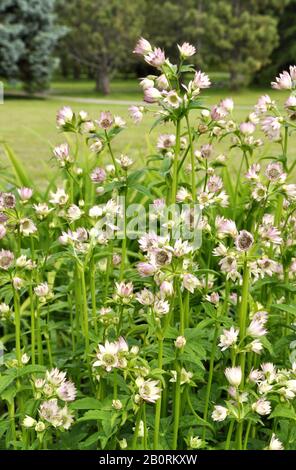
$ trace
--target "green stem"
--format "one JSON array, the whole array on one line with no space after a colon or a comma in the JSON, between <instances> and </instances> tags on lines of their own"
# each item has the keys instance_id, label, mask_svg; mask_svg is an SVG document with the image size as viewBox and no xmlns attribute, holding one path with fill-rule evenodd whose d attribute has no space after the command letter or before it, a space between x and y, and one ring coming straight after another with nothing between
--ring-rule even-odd
<instances>
[{"instance_id":1,"label":"green stem","mask_svg":"<svg viewBox=\"0 0 296 470\"><path fill-rule=\"evenodd\" d=\"M20 306L20 302L19 295L17 290L13 288L14 303L15 323L15 340L16 358L19 366L21 366L21 327Z\"/></svg>"},{"instance_id":2,"label":"green stem","mask_svg":"<svg viewBox=\"0 0 296 470\"><path fill-rule=\"evenodd\" d=\"M154 434L153 449L155 450L159 449L159 438L160 420L161 412L162 398L162 394L161 392L160 398L157 400L156 405L155 417L154 426ZM163 355L163 337L159 338L158 359L158 369L162 369Z\"/></svg>"},{"instance_id":3,"label":"green stem","mask_svg":"<svg viewBox=\"0 0 296 470\"><path fill-rule=\"evenodd\" d=\"M40 365L43 365L43 350L41 333L40 320L40 305L38 299L37 301L37 308L36 327L37 343L38 361Z\"/></svg>"},{"instance_id":4,"label":"green stem","mask_svg":"<svg viewBox=\"0 0 296 470\"><path fill-rule=\"evenodd\" d=\"M116 161L114 155L109 138L107 131L105 131L105 135L108 149L113 163L115 169L116 177L119 179L120 176L118 170Z\"/></svg>"},{"instance_id":5,"label":"green stem","mask_svg":"<svg viewBox=\"0 0 296 470\"><path fill-rule=\"evenodd\" d=\"M126 213L127 193L127 188L125 188L124 193L124 209L123 207L124 213L124 230L122 244L121 262L120 271L120 281L122 281L124 277L125 272L125 268L127 252L127 224Z\"/></svg>"},{"instance_id":6,"label":"green stem","mask_svg":"<svg viewBox=\"0 0 296 470\"><path fill-rule=\"evenodd\" d=\"M217 340L219 331L219 327L217 323L216 325L213 340L210 359L209 372L207 385L205 403L203 418L206 421L208 417L208 411L211 393L212 383L213 378L214 364L217 346ZM205 433L206 431L204 427L203 434L203 439L205 439Z\"/></svg>"},{"instance_id":7,"label":"green stem","mask_svg":"<svg viewBox=\"0 0 296 470\"><path fill-rule=\"evenodd\" d=\"M144 450L148 450L148 441L147 436L148 438L147 428L146 411L146 405L144 402L143 407L143 419L144 437L143 439L144 443Z\"/></svg>"},{"instance_id":8,"label":"green stem","mask_svg":"<svg viewBox=\"0 0 296 470\"><path fill-rule=\"evenodd\" d=\"M188 133L189 143L190 149L191 169L191 184L192 200L195 201L196 199L196 193L195 174L195 160L192 136L189 118L188 114L186 114L186 121Z\"/></svg>"},{"instance_id":9,"label":"green stem","mask_svg":"<svg viewBox=\"0 0 296 470\"><path fill-rule=\"evenodd\" d=\"M175 204L178 185L178 163L180 151L180 125L181 123L179 119L176 124L176 138L175 153L173 163L172 187L171 196L171 205Z\"/></svg>"},{"instance_id":10,"label":"green stem","mask_svg":"<svg viewBox=\"0 0 296 470\"><path fill-rule=\"evenodd\" d=\"M234 422L233 419L230 423L227 435L225 446L225 450L229 450L232 434L233 432Z\"/></svg>"},{"instance_id":11,"label":"green stem","mask_svg":"<svg viewBox=\"0 0 296 470\"><path fill-rule=\"evenodd\" d=\"M90 284L91 296L92 310L92 314L94 329L96 336L98 332L97 319L97 313L96 300L96 296L95 275L96 275L95 268L94 260L93 256L92 256L90 264Z\"/></svg>"},{"instance_id":12,"label":"green stem","mask_svg":"<svg viewBox=\"0 0 296 470\"><path fill-rule=\"evenodd\" d=\"M35 312L34 303L35 305L34 298L32 284L32 277L31 280L31 284L29 288L30 305L31 323L31 355L32 365L35 365L35 350L36 346L35 341L36 343L35 335L36 331L35 320Z\"/></svg>"},{"instance_id":13,"label":"green stem","mask_svg":"<svg viewBox=\"0 0 296 470\"><path fill-rule=\"evenodd\" d=\"M243 450L247 450L249 434L251 429L252 423L251 421L248 421L245 437L244 443Z\"/></svg>"},{"instance_id":14,"label":"green stem","mask_svg":"<svg viewBox=\"0 0 296 470\"><path fill-rule=\"evenodd\" d=\"M242 293L241 302L239 308L239 319L240 339L242 341L246 334L246 328L248 312L249 282L249 269L247 261L247 255L245 254L244 264L243 271L243 276ZM245 353L241 353L240 358L240 364L242 371L242 385L244 379L245 357Z\"/></svg>"},{"instance_id":15,"label":"green stem","mask_svg":"<svg viewBox=\"0 0 296 470\"><path fill-rule=\"evenodd\" d=\"M238 423L237 430L237 437L236 435L237 441L237 450L242 450L243 448L242 442L243 426L243 421L242 421Z\"/></svg>"},{"instance_id":16,"label":"green stem","mask_svg":"<svg viewBox=\"0 0 296 470\"><path fill-rule=\"evenodd\" d=\"M137 442L139 430L140 424L141 419L142 407L140 407L137 414L136 423L133 437L132 444L132 450L136 450L137 448Z\"/></svg>"},{"instance_id":17,"label":"green stem","mask_svg":"<svg viewBox=\"0 0 296 470\"><path fill-rule=\"evenodd\" d=\"M180 367L178 364L176 367L177 376L175 389L174 406L174 414L173 431L173 435L172 450L176 450L177 449L178 441L179 423L180 419L180 410L181 388L181 372Z\"/></svg>"},{"instance_id":18,"label":"green stem","mask_svg":"<svg viewBox=\"0 0 296 470\"><path fill-rule=\"evenodd\" d=\"M83 323L84 327L85 347L85 352L87 360L88 364L90 359L89 356L89 338L88 317L88 309L87 294L85 280L85 272L83 267L79 266L80 271L81 285L82 306L83 310Z\"/></svg>"}]
</instances>

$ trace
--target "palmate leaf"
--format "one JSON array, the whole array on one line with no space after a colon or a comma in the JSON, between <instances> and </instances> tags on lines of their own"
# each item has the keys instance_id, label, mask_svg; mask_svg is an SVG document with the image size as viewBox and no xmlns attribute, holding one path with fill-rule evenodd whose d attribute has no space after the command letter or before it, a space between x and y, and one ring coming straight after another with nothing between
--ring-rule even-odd
<instances>
[{"instance_id":1,"label":"palmate leaf","mask_svg":"<svg viewBox=\"0 0 296 470\"><path fill-rule=\"evenodd\" d=\"M290 419L296 421L296 413L293 407L287 404L278 404L270 415L269 414L269 419L276 418L274 417L281 418Z\"/></svg>"}]
</instances>

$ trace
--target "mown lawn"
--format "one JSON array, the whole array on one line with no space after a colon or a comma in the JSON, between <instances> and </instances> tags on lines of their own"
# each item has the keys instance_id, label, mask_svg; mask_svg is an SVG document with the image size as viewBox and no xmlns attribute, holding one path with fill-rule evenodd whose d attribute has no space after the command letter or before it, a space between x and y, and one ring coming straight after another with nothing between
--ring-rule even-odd
<instances>
[{"instance_id":1,"label":"mown lawn","mask_svg":"<svg viewBox=\"0 0 296 470\"><path fill-rule=\"evenodd\" d=\"M51 156L51 147L63 141L63 136L58 133L55 123L55 113L63 105L70 105L76 112L83 108L94 118L98 117L102 110L109 110L113 113L121 116L128 121L128 127L117 139L114 145L116 151L125 152L132 156L139 161L152 149L158 134L168 132L170 127L160 127L149 132L154 119L151 114L147 115L139 126L134 126L128 117L128 105L122 104L109 104L79 103L71 100L71 96L86 98L102 98L93 92L93 82L76 82L57 82L52 85L50 97L42 99L29 99L6 96L4 104L0 106L0 139L6 141L15 151L33 177L37 177L40 181L48 177L52 164L50 160ZM257 89L245 90L233 93L228 90L218 88L204 91L203 96L204 104L210 106L227 96L232 96L235 103L234 117L242 121L248 114L260 95L268 93L282 105L288 93L275 92L269 89L262 90ZM112 94L105 100L123 100L139 102L142 96L134 79L125 81L116 81L111 88ZM268 154L277 152L278 147L271 143L262 150ZM217 154L223 152L225 144L221 143L215 150ZM1 167L6 164L6 160L1 149L0 156ZM295 138L292 138L289 153L293 154ZM231 158L235 166L236 160L240 157L234 153ZM63 95L68 98L62 100Z\"/></svg>"}]
</instances>

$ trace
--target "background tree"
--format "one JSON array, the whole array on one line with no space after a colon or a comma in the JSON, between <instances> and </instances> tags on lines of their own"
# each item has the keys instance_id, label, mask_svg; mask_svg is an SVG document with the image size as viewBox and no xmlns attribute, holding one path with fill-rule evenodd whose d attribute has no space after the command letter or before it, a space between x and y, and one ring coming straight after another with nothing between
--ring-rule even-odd
<instances>
[{"instance_id":1,"label":"background tree","mask_svg":"<svg viewBox=\"0 0 296 470\"><path fill-rule=\"evenodd\" d=\"M207 27L204 39L208 64L214 67L221 68L230 73L230 84L233 88L248 85L252 79L253 75L268 63L270 55L277 45L279 38L277 28L278 21L274 14L277 5L274 0L251 0L247 2L240 0L233 0L229 1L221 0L209 0L206 4L207 14L206 23Z\"/></svg>"},{"instance_id":2,"label":"background tree","mask_svg":"<svg viewBox=\"0 0 296 470\"><path fill-rule=\"evenodd\" d=\"M17 79L22 81L26 90L31 92L45 89L49 83L54 65L54 60L51 55L58 39L64 33L64 29L54 25L55 18L54 11L55 0L1 0L0 7L0 76L9 79Z\"/></svg>"},{"instance_id":3,"label":"background tree","mask_svg":"<svg viewBox=\"0 0 296 470\"><path fill-rule=\"evenodd\" d=\"M110 78L123 62L127 63L133 59L131 52L136 40L141 33L143 24L145 1L141 0L74 0L65 2L63 1L58 4L58 12L63 21L70 30L62 42L62 47L65 47L71 57L84 67L90 68L94 71L96 86L96 90L108 95Z\"/></svg>"}]
</instances>

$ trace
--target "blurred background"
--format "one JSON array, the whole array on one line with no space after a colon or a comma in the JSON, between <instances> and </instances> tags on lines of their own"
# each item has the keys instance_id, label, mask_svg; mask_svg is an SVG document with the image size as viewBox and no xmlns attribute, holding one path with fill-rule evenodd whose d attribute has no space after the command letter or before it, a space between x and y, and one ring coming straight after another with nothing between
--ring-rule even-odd
<instances>
[{"instance_id":1,"label":"blurred background","mask_svg":"<svg viewBox=\"0 0 296 470\"><path fill-rule=\"evenodd\" d=\"M151 68L131 52L136 41L141 35L163 49L172 61L177 58L176 44L188 41L196 47L198 52L192 59L194 65L210 75L213 86L207 93L206 104L211 105L220 97L233 96L237 105L237 117L245 116L260 94L268 93L272 96L274 92L269 90L269 85L274 76L296 60L296 0L103 0L0 0L0 79L4 85L4 105L0 107L0 137L9 142L39 178L47 172L49 145L55 144L57 139L54 118L56 109L65 103L76 109L83 108L93 114L107 108L127 118L129 104L141 102L142 98L137 79L152 72ZM150 123L148 119L142 129L127 135L125 145L136 150L143 144L143 133L148 136Z\"/></svg>"}]
</instances>

